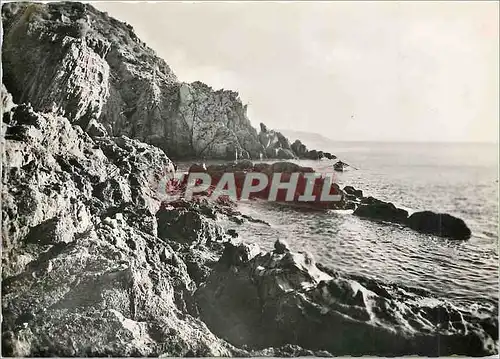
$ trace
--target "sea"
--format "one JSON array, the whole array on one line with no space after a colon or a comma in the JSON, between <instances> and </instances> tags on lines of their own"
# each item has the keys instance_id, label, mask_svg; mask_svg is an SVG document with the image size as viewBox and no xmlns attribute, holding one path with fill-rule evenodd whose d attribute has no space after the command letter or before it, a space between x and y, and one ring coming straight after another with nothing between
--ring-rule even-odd
<instances>
[{"instance_id":1,"label":"sea","mask_svg":"<svg viewBox=\"0 0 500 359\"><path fill-rule=\"evenodd\" d=\"M262 202L239 202L239 210L243 213L268 222L270 226L248 222L234 227L239 234L239 240L258 244L262 250L270 250L277 239L285 240L293 251L305 251L313 255L316 261L340 272L362 276L388 283L426 290L436 296L460 306L474 306L498 316L499 269L498 256L498 149L496 144L458 143L389 143L332 141L328 148L321 148L334 154L341 160L353 166L343 173L334 173L332 165L335 161L323 159L318 161L302 160L292 161L325 174L332 174L341 187L349 185L362 190L365 196L372 196L392 203L411 212L425 210L448 213L463 219L472 230L472 237L465 241L456 241L418 233L402 226L371 221L353 216L351 211L334 211L322 212L302 210L284 205Z\"/></svg>"}]
</instances>

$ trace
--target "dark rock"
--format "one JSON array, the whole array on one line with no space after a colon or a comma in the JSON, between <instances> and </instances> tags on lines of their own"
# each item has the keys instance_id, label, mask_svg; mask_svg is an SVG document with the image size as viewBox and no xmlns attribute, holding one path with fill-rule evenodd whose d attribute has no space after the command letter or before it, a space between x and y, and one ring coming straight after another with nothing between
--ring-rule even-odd
<instances>
[{"instance_id":1,"label":"dark rock","mask_svg":"<svg viewBox=\"0 0 500 359\"><path fill-rule=\"evenodd\" d=\"M311 150L307 152L304 157L307 159L315 160L319 160L320 158L320 157L317 150Z\"/></svg>"},{"instance_id":2,"label":"dark rock","mask_svg":"<svg viewBox=\"0 0 500 359\"><path fill-rule=\"evenodd\" d=\"M307 153L307 148L300 140L296 140L291 146L291 148L296 155L300 158L304 158L304 157Z\"/></svg>"},{"instance_id":3,"label":"dark rock","mask_svg":"<svg viewBox=\"0 0 500 359\"><path fill-rule=\"evenodd\" d=\"M351 186L345 186L343 190L346 193L350 195L354 195L357 198L362 198L363 196L363 194L362 190L358 190Z\"/></svg>"},{"instance_id":4,"label":"dark rock","mask_svg":"<svg viewBox=\"0 0 500 359\"><path fill-rule=\"evenodd\" d=\"M292 159L296 158L296 156L293 152L292 150L288 149L279 148L275 150L275 154L272 154L273 153L269 151L265 153L271 153L271 155L268 157L270 158L285 159Z\"/></svg>"},{"instance_id":5,"label":"dark rock","mask_svg":"<svg viewBox=\"0 0 500 359\"><path fill-rule=\"evenodd\" d=\"M239 266L251 260L254 256L258 254L259 250L258 246L250 246L243 244L234 245L230 242L226 242L224 250L218 262L218 263L226 268L229 268L233 266Z\"/></svg>"},{"instance_id":6,"label":"dark rock","mask_svg":"<svg viewBox=\"0 0 500 359\"><path fill-rule=\"evenodd\" d=\"M237 246L228 243L221 259L203 285L197 289L196 295L201 317L213 332L237 346L244 345L256 348L277 348L254 351L256 355L281 355L286 356L319 354L324 355L367 355L400 356L415 354L427 356L446 355L483 355L496 351L493 347L479 345L499 336L491 330L486 331L479 319L444 302L438 300L431 306L421 305L419 293L413 293L411 289L401 292L372 281L366 283L336 274L332 276L319 269L310 255L290 252L286 254L271 253L249 254L253 251L241 244ZM467 329L456 327L456 318L463 317L461 322Z\"/></svg>"},{"instance_id":7,"label":"dark rock","mask_svg":"<svg viewBox=\"0 0 500 359\"><path fill-rule=\"evenodd\" d=\"M380 201L370 204L363 204L356 208L353 214L360 217L373 219L396 223L404 223L408 217L408 212L393 205L395 204Z\"/></svg>"},{"instance_id":8,"label":"dark rock","mask_svg":"<svg viewBox=\"0 0 500 359\"><path fill-rule=\"evenodd\" d=\"M368 197L365 197L361 199L361 204L371 205L373 204L386 203L378 199L371 196Z\"/></svg>"},{"instance_id":9,"label":"dark rock","mask_svg":"<svg viewBox=\"0 0 500 359\"><path fill-rule=\"evenodd\" d=\"M213 221L213 218L208 217L203 213L203 209L196 208L186 203L186 207L168 208L161 208L156 215L158 223L158 237L174 241L184 244L203 244L212 241L223 240L223 229Z\"/></svg>"},{"instance_id":10,"label":"dark rock","mask_svg":"<svg viewBox=\"0 0 500 359\"><path fill-rule=\"evenodd\" d=\"M324 157L330 160L336 159L338 157L328 152L324 152Z\"/></svg>"},{"instance_id":11,"label":"dark rock","mask_svg":"<svg viewBox=\"0 0 500 359\"><path fill-rule=\"evenodd\" d=\"M435 235L452 239L463 240L469 239L471 235L471 231L462 219L444 213L437 213L429 211L415 212L407 219L406 224L411 228L422 233Z\"/></svg>"},{"instance_id":12,"label":"dark rock","mask_svg":"<svg viewBox=\"0 0 500 359\"><path fill-rule=\"evenodd\" d=\"M284 254L287 252L289 252L289 246L285 241L281 240L278 239L274 244L274 252L278 254Z\"/></svg>"}]
</instances>

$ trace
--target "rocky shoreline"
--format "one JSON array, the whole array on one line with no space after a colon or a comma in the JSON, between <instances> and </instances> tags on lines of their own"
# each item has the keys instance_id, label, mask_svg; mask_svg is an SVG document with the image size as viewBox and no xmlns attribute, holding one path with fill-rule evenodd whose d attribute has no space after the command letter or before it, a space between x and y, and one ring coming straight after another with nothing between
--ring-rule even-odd
<instances>
[{"instance_id":1,"label":"rocky shoreline","mask_svg":"<svg viewBox=\"0 0 500 359\"><path fill-rule=\"evenodd\" d=\"M298 356L367 355L490 355L498 353L498 318L486 318L420 291L339 273L315 262L310 254L294 250L278 237L273 251L262 252L257 246L237 241L238 230L227 231L220 225L222 218L238 223L263 221L241 214L233 202L213 201L205 197L164 203L153 186L175 169L170 157L234 158L235 151L243 158L334 158L334 155L306 149L298 140L291 145L284 136L262 125L259 134L250 124L238 95L231 91L214 91L203 83L181 84L165 62L135 36L132 28L86 5L77 3L28 4L12 3L2 6L4 24L2 108L2 350L4 356ZM360 217L407 225L419 231L462 239L468 235L460 220L446 217L450 225L445 233L436 233L435 221L445 217L424 212L412 217L391 205L367 196L352 187L343 188L344 203Z\"/></svg>"},{"instance_id":2,"label":"rocky shoreline","mask_svg":"<svg viewBox=\"0 0 500 359\"><path fill-rule=\"evenodd\" d=\"M353 278L316 264L310 254L297 252L278 239L273 252L263 253L255 246L235 242L233 233L226 233L218 223L221 216L239 222L253 219L241 215L233 204L211 202L206 198L162 204L151 189L150 182L162 176L173 164L162 151L152 146L124 137L91 137L65 118L51 113L41 114L26 105L9 106L3 116L4 141L2 207L3 250L2 255L3 354L9 356L55 355L60 356L158 356L202 356L395 355L487 355L497 352L498 324L494 318L485 319L418 292L360 278ZM3 92L3 104L9 104L8 96ZM359 194L348 187L345 192Z\"/></svg>"},{"instance_id":3,"label":"rocky shoreline","mask_svg":"<svg viewBox=\"0 0 500 359\"><path fill-rule=\"evenodd\" d=\"M193 164L184 175L184 183L191 174L198 173L205 173L209 175L212 181L207 196L216 188L224 174L231 174L235 181L235 195L239 201L245 182L245 177L249 174L255 173L264 174L267 179L267 186L261 190L251 194L251 199L268 199L272 182L273 175L280 174L281 182L288 183L293 173L298 175L296 187L290 200L285 199L288 195L286 190L278 190L275 201L300 207L318 210L354 210L353 214L360 217L387 223L392 223L406 226L418 232L455 240L466 240L470 238L471 231L463 220L446 213L436 213L429 211L414 212L410 217L407 211L397 207L392 203L383 201L370 196L363 196L363 191L347 185L342 190L337 183L330 183L327 177L320 174L314 182L311 194L314 198L305 202L299 198L306 193L307 179L306 175L315 172L311 167L303 167L298 164L289 162L261 163L254 163L247 160L245 161L206 166L202 164ZM337 201L326 201L322 200L323 191L329 194L336 194L341 198ZM324 191L326 186L330 186L329 191Z\"/></svg>"}]
</instances>

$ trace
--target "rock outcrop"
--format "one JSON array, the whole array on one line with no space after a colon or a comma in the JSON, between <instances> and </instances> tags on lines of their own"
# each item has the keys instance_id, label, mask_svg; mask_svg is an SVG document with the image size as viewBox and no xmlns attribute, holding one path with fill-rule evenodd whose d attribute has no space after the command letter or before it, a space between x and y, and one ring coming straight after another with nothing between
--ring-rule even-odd
<instances>
[{"instance_id":1,"label":"rock outcrop","mask_svg":"<svg viewBox=\"0 0 500 359\"><path fill-rule=\"evenodd\" d=\"M328 158L328 154L291 145L284 136L263 126L259 134L251 125L237 93L225 90L215 91L203 83L181 84L166 63L136 37L132 28L83 3L8 3L1 8L4 25L3 58L4 82L12 97L2 85L2 356L223 356L376 355L497 355L498 320L480 318L472 312L438 300L426 303L427 298L412 290L339 274L321 266L308 253L295 253L284 240L277 241L273 252L261 253L258 247L232 241L239 236L237 230L224 231L218 220L265 222L242 214L226 199L215 202L200 196L189 202L182 199L165 203L161 188L166 177L170 178L175 167L164 151L175 157L258 158L262 156ZM286 161L270 165L241 161L229 167L198 166L192 170L215 173L256 171L268 174L314 171ZM349 188L345 193L336 187L350 203L387 210L386 206ZM436 234L436 226L423 227L418 215L404 222L418 230ZM467 232L455 219L447 218L447 235Z\"/></svg>"},{"instance_id":2,"label":"rock outcrop","mask_svg":"<svg viewBox=\"0 0 500 359\"><path fill-rule=\"evenodd\" d=\"M167 64L138 38L130 25L120 22L97 10L89 4L69 2L43 4L37 3L10 3L2 5L2 17L4 24L3 53L3 81L17 103L30 103L36 111L52 111L68 118L71 122L79 125L94 136L125 136L143 141L161 148L173 158L215 158L219 159L252 158L274 158L289 159L297 157L286 138L281 133L269 130L263 125L259 134L247 118L247 106L242 103L237 92L226 90L215 90L201 82L187 83L180 82Z\"/></svg>"},{"instance_id":3,"label":"rock outcrop","mask_svg":"<svg viewBox=\"0 0 500 359\"><path fill-rule=\"evenodd\" d=\"M360 281L334 272L320 270L309 253L295 253L284 248L283 243L277 243L274 252L262 253L254 246L250 247L243 244L227 246L221 258L206 282L195 292L201 317L212 331L236 346L245 344L255 348L278 347L288 344L296 345L313 350L326 350L336 355L379 355L383 356L422 355L429 356L458 354L467 355L485 355L492 352L498 337L498 328L490 325L495 321L482 320L445 302L436 301L427 303L410 288L400 290L369 280Z\"/></svg>"},{"instance_id":4,"label":"rock outcrop","mask_svg":"<svg viewBox=\"0 0 500 359\"><path fill-rule=\"evenodd\" d=\"M328 160L332 160L337 158L336 156L330 153L316 150L308 150L306 146L299 140L296 140L291 146L291 148L297 156L297 157L301 159L320 160L323 158L327 158Z\"/></svg>"},{"instance_id":5,"label":"rock outcrop","mask_svg":"<svg viewBox=\"0 0 500 359\"><path fill-rule=\"evenodd\" d=\"M272 130L268 129L262 122L260 126L259 140L265 150L265 155L270 158L287 159L293 159L297 157L292 148L288 140L279 132Z\"/></svg>"},{"instance_id":6,"label":"rock outcrop","mask_svg":"<svg viewBox=\"0 0 500 359\"><path fill-rule=\"evenodd\" d=\"M360 217L375 220L394 223L406 226L418 232L456 240L468 240L471 236L471 231L463 220L446 213L437 213L430 211L415 212L410 217L408 211L397 207L392 203L382 201L373 197L362 197L362 191L356 189L350 186L347 186L343 189L346 194L346 200L356 204L356 208L353 214Z\"/></svg>"},{"instance_id":7,"label":"rock outcrop","mask_svg":"<svg viewBox=\"0 0 500 359\"><path fill-rule=\"evenodd\" d=\"M351 186L345 186L343 190L344 190L345 193L352 196L357 199L361 199L363 198L363 194L362 190L359 190Z\"/></svg>"}]
</instances>

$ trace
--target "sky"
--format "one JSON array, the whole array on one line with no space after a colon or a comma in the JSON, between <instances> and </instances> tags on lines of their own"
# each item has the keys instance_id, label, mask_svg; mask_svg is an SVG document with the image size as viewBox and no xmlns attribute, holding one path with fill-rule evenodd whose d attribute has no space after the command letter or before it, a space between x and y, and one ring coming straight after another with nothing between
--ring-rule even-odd
<instances>
[{"instance_id":1,"label":"sky","mask_svg":"<svg viewBox=\"0 0 500 359\"><path fill-rule=\"evenodd\" d=\"M202 81L217 89L222 88L238 91L242 101L248 105L248 117L256 127L262 121L271 128L313 132L336 140L360 141L498 142L499 102L499 2L471 2L220 2L92 3L99 9L133 26L137 35L165 59L180 80L185 82Z\"/></svg>"}]
</instances>

